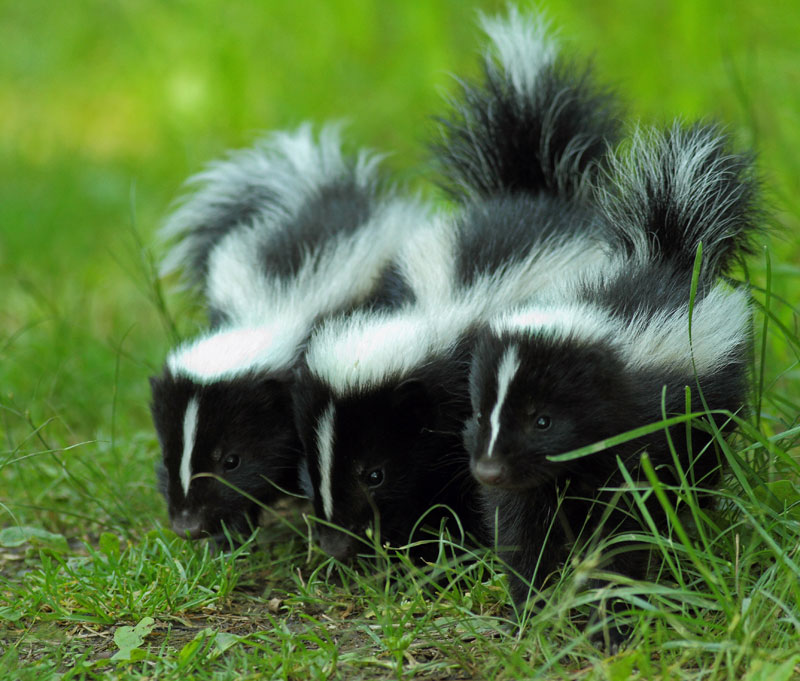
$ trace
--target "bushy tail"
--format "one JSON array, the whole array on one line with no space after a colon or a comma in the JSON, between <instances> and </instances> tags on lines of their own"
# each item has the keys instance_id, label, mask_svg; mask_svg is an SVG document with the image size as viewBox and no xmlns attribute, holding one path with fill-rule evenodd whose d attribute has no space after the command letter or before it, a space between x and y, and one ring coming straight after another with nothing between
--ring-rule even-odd
<instances>
[{"instance_id":1,"label":"bushy tail","mask_svg":"<svg viewBox=\"0 0 800 681\"><path fill-rule=\"evenodd\" d=\"M620 106L613 93L594 84L589 66L577 67L560 58L555 40L548 32L548 23L541 15L523 15L513 5L505 17L482 17L482 25L491 42L484 59L484 82L479 84L463 82L461 96L451 100L452 111L449 116L440 118L441 140L432 145L437 160L443 171L445 188L457 199L482 198L517 192L545 192L570 198L580 194L598 162L618 137Z\"/></svg>"},{"instance_id":2,"label":"bushy tail","mask_svg":"<svg viewBox=\"0 0 800 681\"><path fill-rule=\"evenodd\" d=\"M230 232L241 225L257 225L259 230L276 230L293 218L326 187L340 183L351 185L355 190L371 196L377 183L376 168L380 157L363 152L354 158L347 157L342 150L338 125L329 125L323 128L316 142L310 124L304 124L295 131L273 133L250 148L231 152L227 159L210 163L205 170L191 178L187 184L197 189L187 194L161 230L161 236L174 244L162 263L161 275L181 270L189 284L201 284L206 276L209 255L214 247Z\"/></svg>"},{"instance_id":3,"label":"bushy tail","mask_svg":"<svg viewBox=\"0 0 800 681\"><path fill-rule=\"evenodd\" d=\"M609 176L596 192L613 238L627 254L649 261L663 261L691 271L698 247L702 241L703 276L706 282L728 272L736 260L752 250L752 240L762 224L762 212L760 206L760 183L755 172L753 154L732 152L730 139L717 125L696 123L687 126L677 121L667 130L637 129L626 152L619 152L611 158Z\"/></svg>"}]
</instances>

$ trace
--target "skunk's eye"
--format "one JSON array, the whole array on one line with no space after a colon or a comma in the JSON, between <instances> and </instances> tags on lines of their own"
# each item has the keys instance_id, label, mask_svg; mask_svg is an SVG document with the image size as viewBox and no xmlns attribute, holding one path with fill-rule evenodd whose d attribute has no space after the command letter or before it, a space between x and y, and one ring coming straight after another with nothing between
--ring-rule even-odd
<instances>
[{"instance_id":1,"label":"skunk's eye","mask_svg":"<svg viewBox=\"0 0 800 681\"><path fill-rule=\"evenodd\" d=\"M382 469L378 468L370 471L364 476L364 480L369 487L373 488L377 487L381 485L384 479L384 473Z\"/></svg>"},{"instance_id":2,"label":"skunk's eye","mask_svg":"<svg viewBox=\"0 0 800 681\"><path fill-rule=\"evenodd\" d=\"M225 458L223 463L223 467L225 471L233 471L239 466L240 460L237 455L230 455Z\"/></svg>"},{"instance_id":3,"label":"skunk's eye","mask_svg":"<svg viewBox=\"0 0 800 681\"><path fill-rule=\"evenodd\" d=\"M483 415L481 411L477 411L475 415L475 419L477 424L480 425L482 424Z\"/></svg>"},{"instance_id":4,"label":"skunk's eye","mask_svg":"<svg viewBox=\"0 0 800 681\"><path fill-rule=\"evenodd\" d=\"M545 415L541 415L535 420L535 425L538 430L547 430L551 425L551 420L549 416Z\"/></svg>"}]
</instances>

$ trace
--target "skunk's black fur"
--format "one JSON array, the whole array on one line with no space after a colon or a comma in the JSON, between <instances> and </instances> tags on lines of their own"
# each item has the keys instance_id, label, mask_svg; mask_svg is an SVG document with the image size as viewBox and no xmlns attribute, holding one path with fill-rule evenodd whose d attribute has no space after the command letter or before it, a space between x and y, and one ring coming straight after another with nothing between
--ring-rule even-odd
<instances>
[{"instance_id":1,"label":"skunk's black fur","mask_svg":"<svg viewBox=\"0 0 800 681\"><path fill-rule=\"evenodd\" d=\"M320 324L310 339L300 377L294 387L295 416L306 454L318 524L317 533L322 548L339 559L353 556L365 527L378 524L382 541L405 544L416 521L435 503L450 505L471 534L483 539L483 528L476 521L476 486L469 476L463 444L457 436L469 411L468 374L474 327L498 312L590 270L611 266L601 215L585 189L617 133L616 106L611 97L590 84L587 73L553 60L550 42L529 32L531 22L513 12L508 22L484 22L500 58L487 60L486 84L464 86L462 101L453 103L453 115L443 122L443 142L436 148L446 181L460 188L453 193L464 199L455 218L442 219L405 249L396 265L415 303L393 314L358 314ZM501 51L510 43L531 56L530 64L508 63ZM518 83L520 71L525 78L546 84L546 94ZM435 525L441 515L427 518Z\"/></svg>"},{"instance_id":2,"label":"skunk's black fur","mask_svg":"<svg viewBox=\"0 0 800 681\"><path fill-rule=\"evenodd\" d=\"M186 537L220 536L224 528L242 532L256 523L260 504L269 504L285 492L300 494L297 471L302 449L293 424L290 388L294 367L313 324L323 316L362 305L391 306L403 295L384 275L397 249L428 217L420 204L380 191L375 159L363 153L356 159L343 156L336 129L326 128L316 143L308 125L293 133L280 133L246 152L239 152L200 176L202 186L171 219L167 231L183 237L167 260L167 269L182 268L192 280L201 280L215 325L211 332L170 352L162 374L152 379L151 410L164 457L158 469L159 487L166 498L173 530Z\"/></svg>"},{"instance_id":3,"label":"skunk's black fur","mask_svg":"<svg viewBox=\"0 0 800 681\"><path fill-rule=\"evenodd\" d=\"M661 481L668 485L680 483L679 467L691 485L707 490L717 480L721 462L715 453L713 428L681 424L669 428L671 444L662 430L572 461L558 462L547 459L686 411L685 388L691 390L690 411L742 412L746 399L750 327L749 299L717 279L746 248L757 227L757 187L749 156L732 153L725 137L713 126L676 126L664 133L636 134L627 159L612 160L611 188L600 191L604 214L627 256L626 265L614 272L592 274L577 285L499 317L479 333L470 379L474 413L464 429L473 475L482 483L487 526L496 530L496 539L511 570L512 596L519 606L540 589L577 537L640 528L622 501L600 528L600 519L617 490L626 484L619 467L624 465L635 482L645 482L639 459L645 450ZM643 576L646 554L625 549L610 561L610 569L635 577ZM692 313L690 342L690 292L695 254L702 241L704 259ZM725 434L733 425L724 414L709 414L703 418ZM662 530L667 523L664 514L651 494L648 510Z\"/></svg>"},{"instance_id":4,"label":"skunk's black fur","mask_svg":"<svg viewBox=\"0 0 800 681\"><path fill-rule=\"evenodd\" d=\"M172 528L179 536L192 538L213 537L219 542L223 539L223 525L233 535L247 533L257 526L259 507L255 500L264 504L272 503L285 492L300 494L297 469L301 453L300 444L291 425L290 376L267 372L214 381L206 385L196 383L191 378L172 374L166 369L162 376L151 379L152 395L151 411L163 454L157 469L159 489L166 499ZM197 399L198 409L195 445L191 454L192 478L188 494L182 488L180 469L183 450L183 427L188 403L193 397ZM254 499L247 499L240 490Z\"/></svg>"}]
</instances>

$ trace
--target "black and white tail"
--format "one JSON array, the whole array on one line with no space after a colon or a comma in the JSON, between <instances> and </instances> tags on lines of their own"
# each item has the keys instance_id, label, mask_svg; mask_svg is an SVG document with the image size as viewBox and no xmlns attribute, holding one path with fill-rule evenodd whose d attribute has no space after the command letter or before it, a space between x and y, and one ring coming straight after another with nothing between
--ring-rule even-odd
<instances>
[{"instance_id":1,"label":"black and white tail","mask_svg":"<svg viewBox=\"0 0 800 681\"><path fill-rule=\"evenodd\" d=\"M482 26L491 41L484 58L484 81L479 84L461 81L462 95L451 100L450 116L440 118L441 140L431 146L443 171L445 188L458 199L484 198L517 192L534 193L544 192L568 198L581 194L598 163L618 138L620 106L613 93L594 84L590 67L575 65L560 56L557 42L550 33L547 20L540 14L521 14L513 5L505 17L482 17Z\"/></svg>"},{"instance_id":2,"label":"black and white tail","mask_svg":"<svg viewBox=\"0 0 800 681\"><path fill-rule=\"evenodd\" d=\"M760 188L752 153L734 153L729 137L717 125L696 123L691 126L676 122L666 130L637 128L626 151L621 151L610 158L610 171L606 182L599 187L597 195L613 238L628 255L650 262L664 262L680 269L692 270L698 246L702 242L704 280L709 281L728 271L739 257L752 251L753 238L761 227Z\"/></svg>"},{"instance_id":3,"label":"black and white tail","mask_svg":"<svg viewBox=\"0 0 800 681\"><path fill-rule=\"evenodd\" d=\"M258 226L259 231L279 230L318 194L321 188L343 180L354 184L365 193L372 193L376 184L376 167L381 157L363 151L353 158L343 154L338 125L328 125L322 129L316 142L310 123L306 123L294 131L282 131L271 134L250 148L230 152L226 159L210 163L205 170L192 177L187 184L195 189L187 194L161 230L162 239L175 243L161 265L162 276L180 270L188 284L201 284L207 274L209 256L214 247L226 236L240 226Z\"/></svg>"}]
</instances>

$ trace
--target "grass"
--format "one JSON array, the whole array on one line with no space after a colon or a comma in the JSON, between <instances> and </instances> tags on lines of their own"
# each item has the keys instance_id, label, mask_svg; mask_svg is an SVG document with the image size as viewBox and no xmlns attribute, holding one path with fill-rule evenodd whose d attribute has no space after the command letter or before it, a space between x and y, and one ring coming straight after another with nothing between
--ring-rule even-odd
<instances>
[{"instance_id":1,"label":"grass","mask_svg":"<svg viewBox=\"0 0 800 681\"><path fill-rule=\"evenodd\" d=\"M148 416L148 380L177 336L193 335L203 324L202 311L190 296L153 292L152 262L160 253L153 234L187 175L228 148L246 145L259 130L291 127L306 119L348 118L352 143L394 152L386 164L400 181L431 195L421 142L452 83L448 73L475 74L478 39L473 9L500 10L505 3L444 0L429 3L309 2L304 5L87 0L71 4L0 1L0 327L0 679L309 679L690 679L776 681L800 678L800 449L800 213L797 48L800 12L791 5L713 1L671 3L553 1L547 7L569 48L594 57L597 71L630 99L632 118L657 121L713 115L727 123L741 141L758 149L775 237L742 275L753 284L756 312L752 414L740 422L739 435L717 445L731 467L711 509L699 506L687 480L665 537L644 528L637 539L654 547L654 580L637 584L610 576L635 631L630 646L610 657L588 641L585 629L592 603L608 602L609 592L580 588L597 567L597 551L578 552L549 586L542 612L523 615L523 628L508 605L506 581L490 550L465 557L441 538L441 560L432 566L413 566L405 553L376 547L377 561L343 567L309 546L303 510L292 507L267 513L266 528L233 555L213 554L206 545L186 543L165 529L165 511L152 480L158 449ZM636 513L646 493L671 498L657 487L620 493Z\"/></svg>"}]
</instances>

